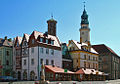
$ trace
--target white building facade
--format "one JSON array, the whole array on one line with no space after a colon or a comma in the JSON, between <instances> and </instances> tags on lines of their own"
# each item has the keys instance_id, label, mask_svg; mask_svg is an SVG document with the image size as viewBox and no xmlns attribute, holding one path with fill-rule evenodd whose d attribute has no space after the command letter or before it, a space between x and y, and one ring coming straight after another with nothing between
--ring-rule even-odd
<instances>
[{"instance_id":1,"label":"white building facade","mask_svg":"<svg viewBox=\"0 0 120 84\"><path fill-rule=\"evenodd\" d=\"M21 56L22 54L21 59L22 63L21 74L21 79L24 80L29 80L30 79L29 76L31 76L27 73L29 73L29 49L28 45L29 37L31 35L25 34L24 34L21 45Z\"/></svg>"},{"instance_id":2,"label":"white building facade","mask_svg":"<svg viewBox=\"0 0 120 84\"><path fill-rule=\"evenodd\" d=\"M46 32L47 33L42 33L37 31L33 31L31 35L25 34L24 34L21 45L21 63L22 61L21 66L22 66L21 69L21 80L39 80L40 78L41 68L41 64L43 60L44 62L44 64L47 65L51 65L59 67L62 67L62 53L61 46L59 40L56 35L56 26L57 20L56 22L53 18L47 21L48 25L48 33Z\"/></svg>"},{"instance_id":3,"label":"white building facade","mask_svg":"<svg viewBox=\"0 0 120 84\"><path fill-rule=\"evenodd\" d=\"M40 32L35 31L31 34L29 42L29 62L30 62L29 64L30 80L36 80L40 79L41 67L42 61L44 61L44 64L47 65L51 65L55 66L62 67L62 53L60 45L58 40L57 37L51 35L45 36L44 35L44 34ZM51 39L53 40L50 40Z\"/></svg>"}]
</instances>

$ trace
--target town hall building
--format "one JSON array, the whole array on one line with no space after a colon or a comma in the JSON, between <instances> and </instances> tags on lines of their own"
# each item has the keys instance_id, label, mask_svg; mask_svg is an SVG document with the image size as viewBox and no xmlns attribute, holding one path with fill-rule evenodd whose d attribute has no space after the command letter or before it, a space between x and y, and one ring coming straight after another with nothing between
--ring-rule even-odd
<instances>
[{"instance_id":1,"label":"town hall building","mask_svg":"<svg viewBox=\"0 0 120 84\"><path fill-rule=\"evenodd\" d=\"M73 40L69 40L68 49L71 57L73 61L73 71L76 71L82 68L87 69L94 69L98 70L98 54L92 47L90 41L90 31L88 17L87 13L85 9L85 6L84 9L83 13L81 17L81 21L80 36L80 42Z\"/></svg>"}]
</instances>

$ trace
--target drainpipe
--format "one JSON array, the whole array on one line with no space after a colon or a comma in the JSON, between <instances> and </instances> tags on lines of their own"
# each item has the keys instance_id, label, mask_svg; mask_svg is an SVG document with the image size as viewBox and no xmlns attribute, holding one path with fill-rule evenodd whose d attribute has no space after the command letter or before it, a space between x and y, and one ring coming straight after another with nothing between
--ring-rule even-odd
<instances>
[{"instance_id":1,"label":"drainpipe","mask_svg":"<svg viewBox=\"0 0 120 84\"><path fill-rule=\"evenodd\" d=\"M29 61L29 46L28 48L28 80L30 80L30 76L29 69L30 66Z\"/></svg>"},{"instance_id":2,"label":"drainpipe","mask_svg":"<svg viewBox=\"0 0 120 84\"><path fill-rule=\"evenodd\" d=\"M40 80L40 76L39 69L39 43L38 45L38 80Z\"/></svg>"}]
</instances>

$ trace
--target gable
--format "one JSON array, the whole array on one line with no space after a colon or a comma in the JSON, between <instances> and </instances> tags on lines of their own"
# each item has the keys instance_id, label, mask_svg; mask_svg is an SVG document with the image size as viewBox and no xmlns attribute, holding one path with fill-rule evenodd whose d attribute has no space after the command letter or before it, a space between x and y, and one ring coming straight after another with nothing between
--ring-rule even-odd
<instances>
[{"instance_id":1,"label":"gable","mask_svg":"<svg viewBox=\"0 0 120 84\"><path fill-rule=\"evenodd\" d=\"M79 50L79 49L75 43L71 40L69 40L68 49L69 50Z\"/></svg>"}]
</instances>

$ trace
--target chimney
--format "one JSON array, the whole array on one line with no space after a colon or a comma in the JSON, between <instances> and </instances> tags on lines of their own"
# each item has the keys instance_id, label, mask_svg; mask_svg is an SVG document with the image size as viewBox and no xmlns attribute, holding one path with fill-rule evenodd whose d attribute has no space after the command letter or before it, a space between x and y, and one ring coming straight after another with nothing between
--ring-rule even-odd
<instances>
[{"instance_id":1,"label":"chimney","mask_svg":"<svg viewBox=\"0 0 120 84\"><path fill-rule=\"evenodd\" d=\"M91 47L90 41L87 42L89 47L90 45Z\"/></svg>"},{"instance_id":2,"label":"chimney","mask_svg":"<svg viewBox=\"0 0 120 84\"><path fill-rule=\"evenodd\" d=\"M4 39L7 40L7 36L6 35Z\"/></svg>"}]
</instances>

